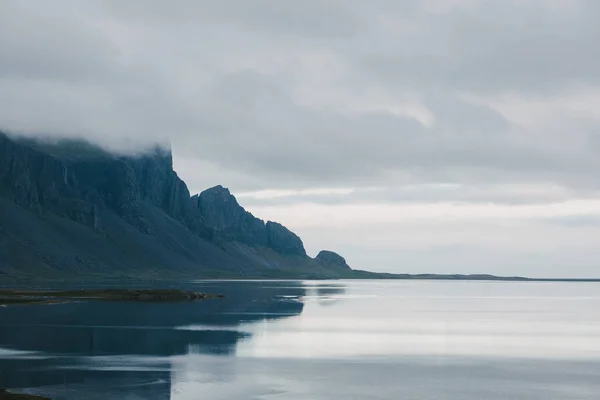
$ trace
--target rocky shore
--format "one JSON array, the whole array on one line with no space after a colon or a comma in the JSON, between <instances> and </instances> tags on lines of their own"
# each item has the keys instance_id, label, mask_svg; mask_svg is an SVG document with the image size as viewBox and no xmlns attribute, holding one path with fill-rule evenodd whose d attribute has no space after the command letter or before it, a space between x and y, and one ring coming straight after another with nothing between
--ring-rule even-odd
<instances>
[{"instance_id":1,"label":"rocky shore","mask_svg":"<svg viewBox=\"0 0 600 400\"><path fill-rule=\"evenodd\" d=\"M5 390L0 389L0 400L50 400L49 398L31 395L11 393Z\"/></svg>"},{"instance_id":2,"label":"rocky shore","mask_svg":"<svg viewBox=\"0 0 600 400\"><path fill-rule=\"evenodd\" d=\"M135 289L101 289L57 291L0 289L0 306L19 305L52 304L61 303L78 300L130 301L161 302L190 301L225 297L222 295L193 292L171 289L149 289L145 290Z\"/></svg>"}]
</instances>

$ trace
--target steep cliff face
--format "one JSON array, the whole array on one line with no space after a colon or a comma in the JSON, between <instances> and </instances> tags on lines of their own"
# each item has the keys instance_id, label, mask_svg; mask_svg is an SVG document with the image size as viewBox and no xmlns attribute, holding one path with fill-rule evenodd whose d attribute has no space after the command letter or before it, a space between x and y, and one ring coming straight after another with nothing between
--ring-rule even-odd
<instances>
[{"instance_id":1,"label":"steep cliff face","mask_svg":"<svg viewBox=\"0 0 600 400\"><path fill-rule=\"evenodd\" d=\"M303 244L300 238L281 224L270 221L266 223L261 219L257 218L243 208L229 190L219 185L204 191L197 196L197 204L206 224L213 229L214 237L219 240L236 241L252 246L260 246L271 249L283 255L292 255L307 256Z\"/></svg>"},{"instance_id":2,"label":"steep cliff face","mask_svg":"<svg viewBox=\"0 0 600 400\"><path fill-rule=\"evenodd\" d=\"M228 189L218 186L191 197L187 187L173 169L171 150L158 148L138 156L114 155L87 143L70 141L54 143L45 143L9 137L0 132L0 274L9 272L44 271L51 274L57 270L80 274L165 276L192 275L221 276L336 277L331 269L307 256L301 239L282 225L257 218L240 206Z\"/></svg>"},{"instance_id":3,"label":"steep cliff face","mask_svg":"<svg viewBox=\"0 0 600 400\"><path fill-rule=\"evenodd\" d=\"M264 221L255 217L240 206L235 197L231 194L229 190L219 185L201 192L197 198L197 206L201 213L206 224L213 229L215 238L227 241L237 241L252 246L261 246L268 247L268 239Z\"/></svg>"},{"instance_id":4,"label":"steep cliff face","mask_svg":"<svg viewBox=\"0 0 600 400\"><path fill-rule=\"evenodd\" d=\"M206 239L212 239L212 229L205 222L203 217L194 200L190 195L188 188L173 169L172 154L164 149L157 148L153 152L140 157L130 157L126 160L131 164L139 180L139 192L142 197L165 212L169 216L185 225L188 229Z\"/></svg>"},{"instance_id":5,"label":"steep cliff face","mask_svg":"<svg viewBox=\"0 0 600 400\"><path fill-rule=\"evenodd\" d=\"M170 152L159 148L140 157L114 155L93 147L86 143L69 142L65 143L43 143L25 140L14 140L0 133L0 150L2 157L0 164L0 190L13 197L17 204L39 213L47 211L70 218L100 231L99 209L111 209L125 220L145 233L149 233L150 229L143 215L142 204L148 201L204 238L212 238L212 230L204 224L202 215L192 202L186 185L172 169L172 157Z\"/></svg>"},{"instance_id":6,"label":"steep cliff face","mask_svg":"<svg viewBox=\"0 0 600 400\"><path fill-rule=\"evenodd\" d=\"M143 276L149 277L189 275L201 270L206 274L240 274L244 266L236 259L211 243L212 230L205 225L199 211L190 199L188 189L172 169L170 153L159 150L137 157L126 157L110 154L86 143L74 142L45 143L12 138L0 133L0 273L48 276L60 275Z\"/></svg>"},{"instance_id":7,"label":"steep cliff face","mask_svg":"<svg viewBox=\"0 0 600 400\"><path fill-rule=\"evenodd\" d=\"M96 229L100 228L98 217L99 211L98 207L101 202L97 192L88 190L80 185L77 178L69 165L59 159L46 154L21 142L13 140L0 132L0 192L12 198L16 204L38 214L48 211L63 216Z\"/></svg>"}]
</instances>

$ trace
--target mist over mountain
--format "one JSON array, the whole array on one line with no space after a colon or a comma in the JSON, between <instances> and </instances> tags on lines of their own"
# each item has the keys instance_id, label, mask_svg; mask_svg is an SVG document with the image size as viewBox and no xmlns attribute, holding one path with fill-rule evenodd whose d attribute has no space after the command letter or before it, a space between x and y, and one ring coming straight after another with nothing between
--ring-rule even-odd
<instances>
[{"instance_id":1,"label":"mist over mountain","mask_svg":"<svg viewBox=\"0 0 600 400\"><path fill-rule=\"evenodd\" d=\"M194 277L262 277L331 278L348 276L351 270L347 266L309 257L300 238L281 224L271 221L265 222L245 210L227 188L216 186L193 196L173 168L173 159L169 147L159 146L134 154L114 153L87 142L74 140L43 141L0 134L0 274L18 277L114 277L163 278Z\"/></svg>"}]
</instances>

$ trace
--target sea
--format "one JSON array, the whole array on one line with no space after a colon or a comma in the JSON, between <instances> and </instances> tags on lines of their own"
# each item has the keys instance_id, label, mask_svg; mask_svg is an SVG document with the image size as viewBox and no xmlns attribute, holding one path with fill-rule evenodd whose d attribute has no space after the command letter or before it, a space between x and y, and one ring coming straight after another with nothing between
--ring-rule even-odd
<instances>
[{"instance_id":1,"label":"sea","mask_svg":"<svg viewBox=\"0 0 600 400\"><path fill-rule=\"evenodd\" d=\"M0 389L45 396L55 400L94 399L337 400L595 400L600 399L600 283L403 280L351 280L309 281L275 280L235 281L198 280L175 283L143 283L134 287L174 288L226 295L222 298L188 302L163 303L82 301L61 304L0 307Z\"/></svg>"}]
</instances>

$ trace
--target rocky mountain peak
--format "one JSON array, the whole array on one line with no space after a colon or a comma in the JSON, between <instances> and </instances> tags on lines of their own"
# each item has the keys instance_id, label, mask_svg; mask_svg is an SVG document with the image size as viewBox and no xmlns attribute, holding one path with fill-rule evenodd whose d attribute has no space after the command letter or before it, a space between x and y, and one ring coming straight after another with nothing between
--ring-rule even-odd
<instances>
[{"instance_id":1,"label":"rocky mountain peak","mask_svg":"<svg viewBox=\"0 0 600 400\"><path fill-rule=\"evenodd\" d=\"M234 240L250 245L257 245L268 246L267 232L264 221L255 217L241 206L227 188L218 185L200 193L197 198L197 205L207 225L214 229L216 236L227 241Z\"/></svg>"},{"instance_id":2,"label":"rocky mountain peak","mask_svg":"<svg viewBox=\"0 0 600 400\"><path fill-rule=\"evenodd\" d=\"M281 224L270 221L266 223L245 210L227 188L218 185L199 193L197 200L198 206L207 224L214 229L217 236L227 240L235 240L253 246L258 245L270 248L281 254L307 256L303 244L300 238Z\"/></svg>"},{"instance_id":3,"label":"rocky mountain peak","mask_svg":"<svg viewBox=\"0 0 600 400\"><path fill-rule=\"evenodd\" d=\"M329 268L336 268L351 269L344 258L335 252L326 250L321 250L315 259L318 262L322 265Z\"/></svg>"},{"instance_id":4,"label":"rocky mountain peak","mask_svg":"<svg viewBox=\"0 0 600 400\"><path fill-rule=\"evenodd\" d=\"M220 196L226 197L227 196L232 196L232 195L229 189L224 187L221 185L216 185L201 192L201 194L207 195Z\"/></svg>"}]
</instances>

